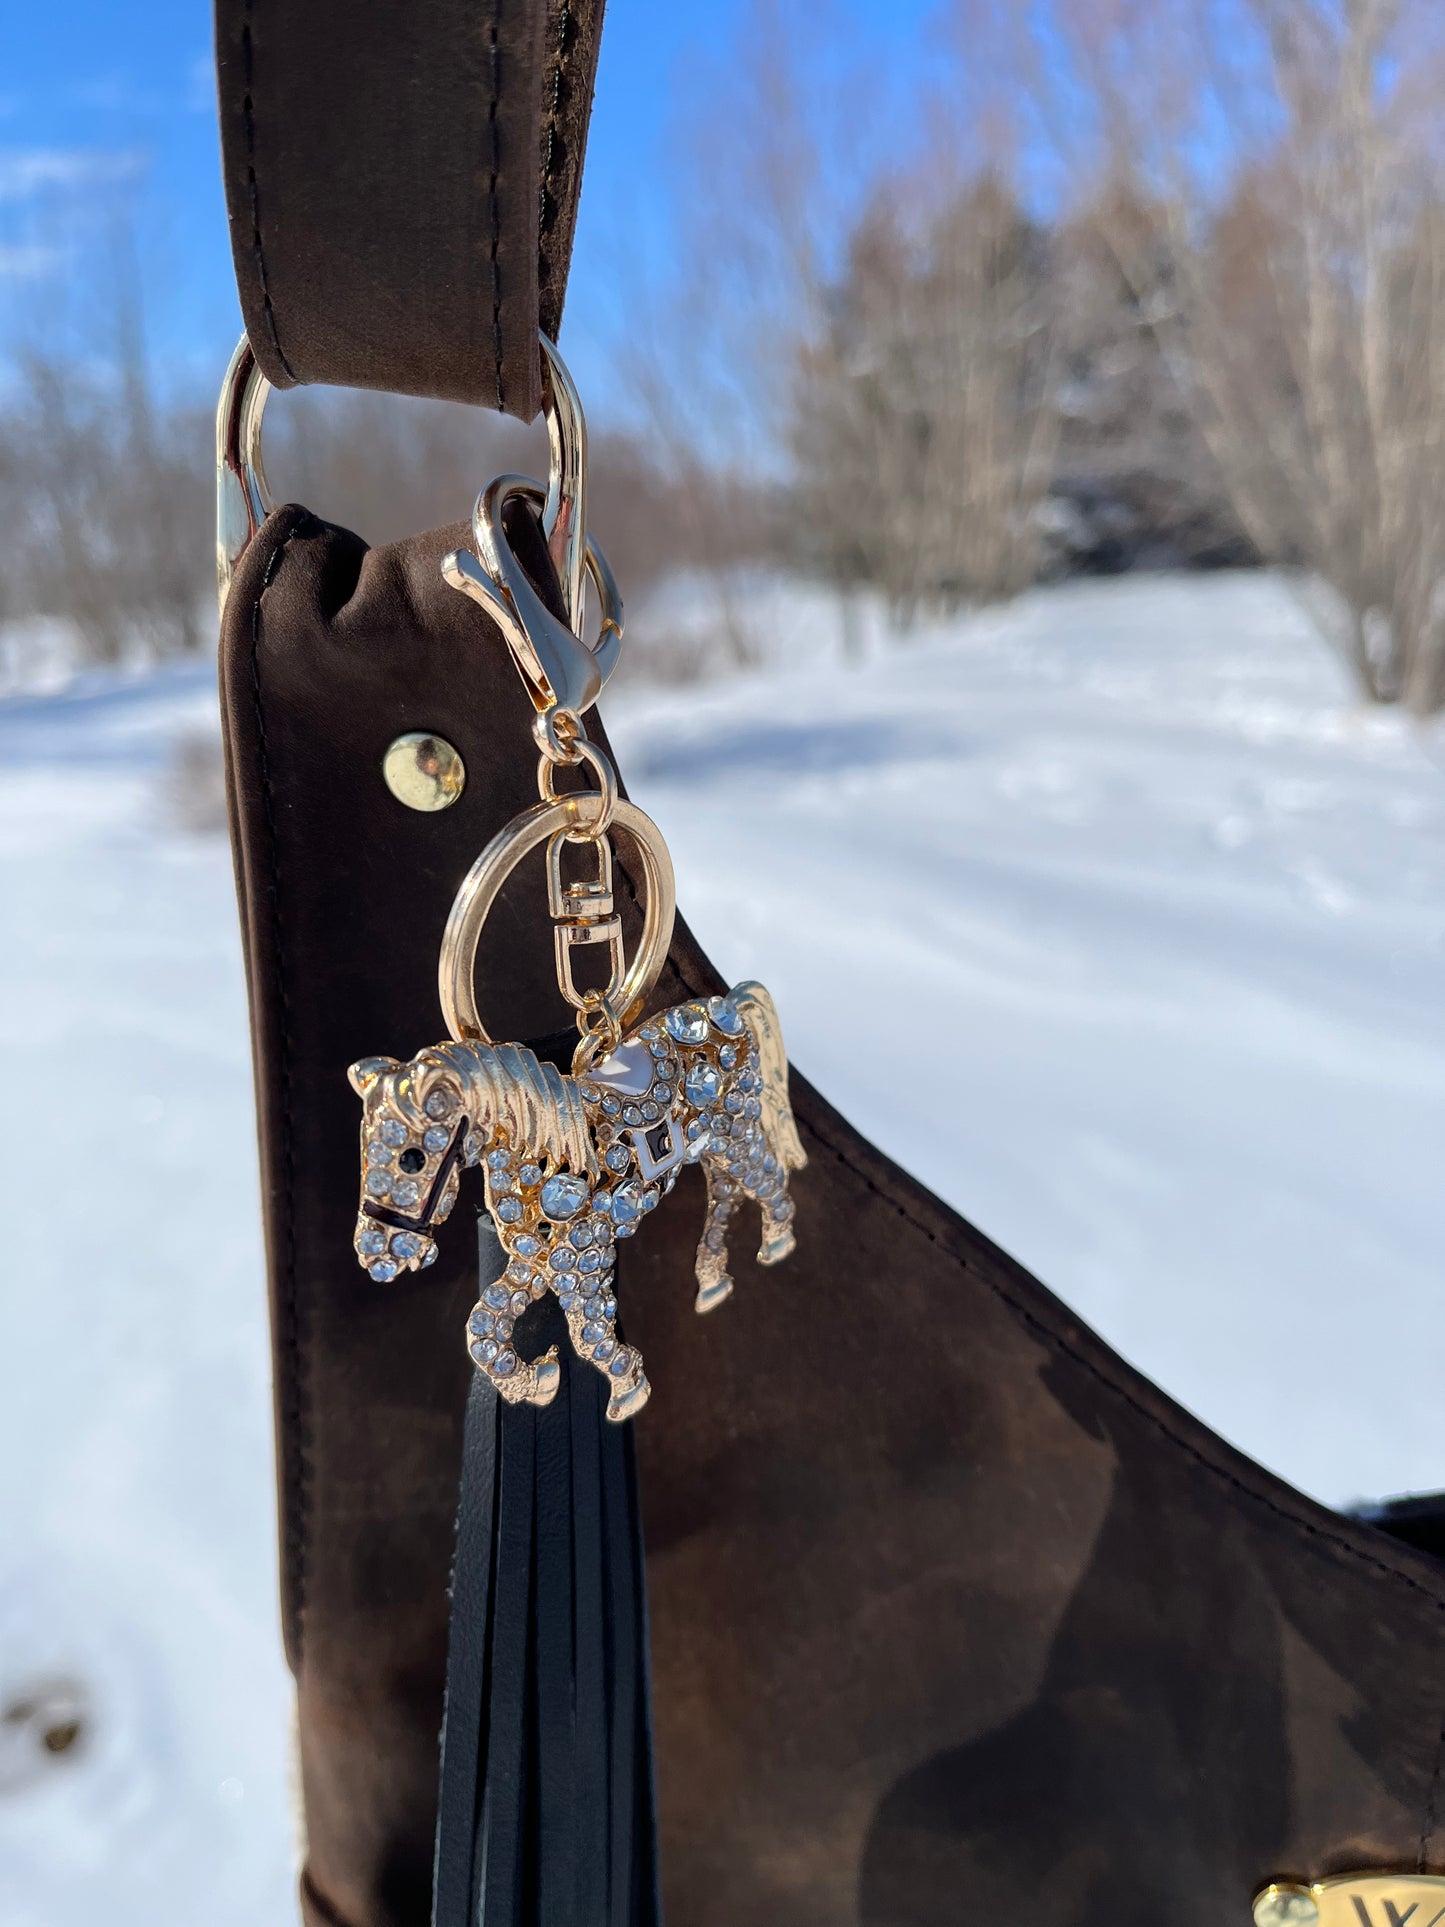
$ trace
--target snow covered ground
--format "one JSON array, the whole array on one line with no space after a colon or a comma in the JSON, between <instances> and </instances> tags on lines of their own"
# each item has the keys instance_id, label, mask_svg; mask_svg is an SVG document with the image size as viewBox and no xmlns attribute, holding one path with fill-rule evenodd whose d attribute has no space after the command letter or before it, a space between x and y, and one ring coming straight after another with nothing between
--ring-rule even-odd
<instances>
[{"instance_id":1,"label":"snow covered ground","mask_svg":"<svg viewBox=\"0 0 1445 1927\"><path fill-rule=\"evenodd\" d=\"M837 616L815 599L773 595L765 634L791 666L700 689L620 689L607 713L634 793L670 835L686 911L724 969L770 983L798 1063L886 1147L1050 1282L1118 1347L1228 1437L1327 1501L1445 1484L1435 1394L1445 1366L1441 1152L1445 1136L1445 737L1360 711L1279 581L1222 577L1073 587L874 651L862 666L821 677ZM72 1750L47 1756L26 1723L0 1724L0 1917L10 1927L269 1927L293 1917L285 1681L274 1600L270 1427L241 978L224 838L181 829L166 781L178 735L214 713L207 675L187 672L0 704L0 1036L14 1101L0 1352L0 1706L78 1691L87 1732ZM143 1209L149 1167L183 1172L187 1210L159 1225Z\"/></svg>"}]
</instances>

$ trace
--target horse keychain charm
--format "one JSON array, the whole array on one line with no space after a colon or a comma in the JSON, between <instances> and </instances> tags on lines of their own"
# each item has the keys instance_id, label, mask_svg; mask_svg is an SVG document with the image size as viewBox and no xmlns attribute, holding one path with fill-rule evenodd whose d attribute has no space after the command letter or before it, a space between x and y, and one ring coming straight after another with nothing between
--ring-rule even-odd
<instances>
[{"instance_id":1,"label":"horse keychain charm","mask_svg":"<svg viewBox=\"0 0 1445 1927\"><path fill-rule=\"evenodd\" d=\"M789 1104L786 1053L773 1000L756 982L643 1017L670 946L674 914L673 870L660 831L643 812L619 797L614 769L581 722L614 668L622 636L621 601L603 556L584 531L585 429L577 394L554 347L543 337L544 396L551 452L550 487L503 475L482 491L472 520L477 553L453 552L442 563L446 580L481 604L499 624L536 709L540 801L500 830L462 881L442 939L438 992L451 1039L402 1062L390 1057L363 1058L348 1074L363 1103L361 1201L354 1242L359 1262L380 1285L436 1259L434 1229L452 1213L464 1168L482 1167L486 1203L507 1260L503 1276L487 1285L467 1321L467 1351L504 1401L545 1407L556 1395L560 1371L555 1348L529 1363L517 1348L517 1321L550 1290L557 1295L575 1351L608 1379L607 1419L630 1418L650 1396L641 1356L616 1337L615 1252L673 1187L685 1162L702 1165L708 1202L696 1260L697 1310L709 1311L730 1294L726 1238L733 1211L745 1199L761 1212L760 1264L777 1264L795 1248L788 1175L806 1162ZM516 864L544 846L559 992L574 1009L580 1034L569 1075L518 1044L492 1042L476 1008L473 979L478 941L488 913ZM538 506L572 626L552 615L512 553L501 523L506 503L518 496ZM613 828L629 836L639 858L646 905L636 954L629 964L613 893ZM575 954L601 946L611 967L605 988L577 988ZM601 604L601 634L594 648L580 640L585 571ZM588 767L599 788L557 792L557 770ZM589 854L591 874L565 881L567 851Z\"/></svg>"}]
</instances>

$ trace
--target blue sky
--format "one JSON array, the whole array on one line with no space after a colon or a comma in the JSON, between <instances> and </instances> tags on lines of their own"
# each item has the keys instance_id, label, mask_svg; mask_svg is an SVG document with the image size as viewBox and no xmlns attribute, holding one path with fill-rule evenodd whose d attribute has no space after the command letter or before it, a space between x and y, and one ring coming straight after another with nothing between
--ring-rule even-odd
<instances>
[{"instance_id":1,"label":"blue sky","mask_svg":"<svg viewBox=\"0 0 1445 1927\"><path fill-rule=\"evenodd\" d=\"M180 387L207 388L220 371L239 325L219 185L206 0L125 0L123 33L118 35L115 0L67 0L64 6L13 0L0 10L0 352L23 332L70 331L92 353L106 352L106 273L120 233L131 232L145 292L145 326L161 372ZM678 166L668 144L693 109L723 112L749 37L751 0L709 0L700 8L663 0L610 0L564 344L583 384L604 378L605 352L633 304L665 290L674 251ZM935 0L833 0L839 34L854 60L899 72L927 62L937 41Z\"/></svg>"}]
</instances>

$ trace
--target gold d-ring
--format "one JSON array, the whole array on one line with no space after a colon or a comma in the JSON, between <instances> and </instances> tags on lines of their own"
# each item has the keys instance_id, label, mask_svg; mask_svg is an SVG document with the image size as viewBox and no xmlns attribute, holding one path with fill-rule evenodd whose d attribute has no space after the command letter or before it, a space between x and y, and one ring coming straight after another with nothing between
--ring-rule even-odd
<instances>
[{"instance_id":1,"label":"gold d-ring","mask_svg":"<svg viewBox=\"0 0 1445 1927\"><path fill-rule=\"evenodd\" d=\"M519 863L557 833L586 833L598 793L587 790L535 805L511 820L484 849L465 876L455 898L442 939L438 978L439 995L445 1022L453 1040L492 1042L477 1009L474 980L476 954L482 929L504 883ZM624 1024L641 1014L641 1006L659 976L670 946L675 915L675 880L670 857L658 827L634 804L618 799L612 825L630 837L641 857L645 890L644 923L637 954L625 972L615 1005Z\"/></svg>"}]
</instances>

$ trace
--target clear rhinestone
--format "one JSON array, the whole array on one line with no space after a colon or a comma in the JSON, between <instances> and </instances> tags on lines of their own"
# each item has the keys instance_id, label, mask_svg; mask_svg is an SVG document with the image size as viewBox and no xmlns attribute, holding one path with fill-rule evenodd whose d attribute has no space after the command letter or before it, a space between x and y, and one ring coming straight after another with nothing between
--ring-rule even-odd
<instances>
[{"instance_id":1,"label":"clear rhinestone","mask_svg":"<svg viewBox=\"0 0 1445 1927\"><path fill-rule=\"evenodd\" d=\"M378 1134L387 1145L393 1148L398 1148L407 1142L409 1134L405 1125L394 1119L384 1119L378 1127Z\"/></svg>"},{"instance_id":2,"label":"clear rhinestone","mask_svg":"<svg viewBox=\"0 0 1445 1927\"><path fill-rule=\"evenodd\" d=\"M391 1240L391 1252L399 1259L406 1261L415 1258L420 1251L421 1240L415 1232L403 1231L395 1234Z\"/></svg>"},{"instance_id":3,"label":"clear rhinestone","mask_svg":"<svg viewBox=\"0 0 1445 1927\"><path fill-rule=\"evenodd\" d=\"M596 1320L603 1317L603 1307L604 1301L601 1296L593 1295L586 1300L583 1307L585 1317L589 1320Z\"/></svg>"},{"instance_id":4,"label":"clear rhinestone","mask_svg":"<svg viewBox=\"0 0 1445 1927\"><path fill-rule=\"evenodd\" d=\"M612 1359L609 1366L610 1374L615 1377L625 1376L631 1369L634 1361L634 1355L629 1348L623 1347L618 1350Z\"/></svg>"},{"instance_id":5,"label":"clear rhinestone","mask_svg":"<svg viewBox=\"0 0 1445 1927\"><path fill-rule=\"evenodd\" d=\"M732 1037L740 1036L744 1030L743 1020L735 1005L728 998L714 997L708 1002L708 1013L714 1026L726 1035Z\"/></svg>"},{"instance_id":6,"label":"clear rhinestone","mask_svg":"<svg viewBox=\"0 0 1445 1927\"><path fill-rule=\"evenodd\" d=\"M527 1310L530 1303L530 1292L520 1290L513 1293L510 1302L510 1311L514 1317L520 1316Z\"/></svg>"},{"instance_id":7,"label":"clear rhinestone","mask_svg":"<svg viewBox=\"0 0 1445 1927\"><path fill-rule=\"evenodd\" d=\"M479 1133L470 1133L466 1138L463 1149L464 1160L468 1166L474 1166L480 1161L483 1145L483 1140Z\"/></svg>"},{"instance_id":8,"label":"clear rhinestone","mask_svg":"<svg viewBox=\"0 0 1445 1927\"><path fill-rule=\"evenodd\" d=\"M593 1348L593 1356L599 1362L606 1362L612 1355L616 1348L614 1339L606 1337Z\"/></svg>"},{"instance_id":9,"label":"clear rhinestone","mask_svg":"<svg viewBox=\"0 0 1445 1927\"><path fill-rule=\"evenodd\" d=\"M534 1163L527 1163L522 1166L519 1175L519 1181L524 1187L532 1188L541 1183L543 1174L541 1167Z\"/></svg>"},{"instance_id":10,"label":"clear rhinestone","mask_svg":"<svg viewBox=\"0 0 1445 1927\"><path fill-rule=\"evenodd\" d=\"M619 1114L621 1107L620 1102L614 1095L608 1094L601 1099L600 1108L605 1115L615 1118Z\"/></svg>"},{"instance_id":11,"label":"clear rhinestone","mask_svg":"<svg viewBox=\"0 0 1445 1927\"><path fill-rule=\"evenodd\" d=\"M504 1148L500 1147L489 1152L486 1160L488 1167L494 1171L505 1170L510 1162L510 1153Z\"/></svg>"},{"instance_id":12,"label":"clear rhinestone","mask_svg":"<svg viewBox=\"0 0 1445 1927\"><path fill-rule=\"evenodd\" d=\"M392 1159L392 1149L378 1140L373 1140L367 1145L366 1156L367 1163L372 1166L389 1166Z\"/></svg>"},{"instance_id":13,"label":"clear rhinestone","mask_svg":"<svg viewBox=\"0 0 1445 1927\"><path fill-rule=\"evenodd\" d=\"M628 1184L618 1189L612 1199L612 1216L619 1234L636 1219L643 1207L638 1187L634 1184Z\"/></svg>"},{"instance_id":14,"label":"clear rhinestone","mask_svg":"<svg viewBox=\"0 0 1445 1927\"><path fill-rule=\"evenodd\" d=\"M611 1192L602 1191L595 1195L592 1202L594 1213L606 1220L613 1210L613 1200Z\"/></svg>"},{"instance_id":15,"label":"clear rhinestone","mask_svg":"<svg viewBox=\"0 0 1445 1927\"><path fill-rule=\"evenodd\" d=\"M725 1044L720 1047L718 1054L720 1064L726 1070L731 1070L737 1064L739 1052L733 1044Z\"/></svg>"},{"instance_id":16,"label":"clear rhinestone","mask_svg":"<svg viewBox=\"0 0 1445 1927\"><path fill-rule=\"evenodd\" d=\"M373 1262L368 1268L370 1277L377 1282L388 1282L398 1275L399 1267L395 1261L389 1258L382 1258Z\"/></svg>"},{"instance_id":17,"label":"clear rhinestone","mask_svg":"<svg viewBox=\"0 0 1445 1927\"><path fill-rule=\"evenodd\" d=\"M685 1083L685 1092L688 1102L700 1111L705 1109L717 1099L721 1086L721 1080L718 1070L707 1061L698 1061L689 1069Z\"/></svg>"},{"instance_id":18,"label":"clear rhinestone","mask_svg":"<svg viewBox=\"0 0 1445 1927\"><path fill-rule=\"evenodd\" d=\"M496 1329L499 1339L506 1340L511 1338L514 1327L514 1322L511 1316L502 1316L497 1319Z\"/></svg>"},{"instance_id":19,"label":"clear rhinestone","mask_svg":"<svg viewBox=\"0 0 1445 1927\"><path fill-rule=\"evenodd\" d=\"M660 1192L656 1186L649 1186L642 1194L641 1204L644 1211L652 1211L660 1201Z\"/></svg>"},{"instance_id":20,"label":"clear rhinestone","mask_svg":"<svg viewBox=\"0 0 1445 1927\"><path fill-rule=\"evenodd\" d=\"M430 1093L424 1103L423 1108L427 1116L436 1121L443 1121L451 1117L457 1108L457 1100L452 1093L443 1088L438 1088Z\"/></svg>"},{"instance_id":21,"label":"clear rhinestone","mask_svg":"<svg viewBox=\"0 0 1445 1927\"><path fill-rule=\"evenodd\" d=\"M541 1251L541 1240L529 1233L523 1233L514 1237L512 1241L512 1248L520 1256L524 1258L533 1258Z\"/></svg>"},{"instance_id":22,"label":"clear rhinestone","mask_svg":"<svg viewBox=\"0 0 1445 1927\"><path fill-rule=\"evenodd\" d=\"M603 1317L610 1322L615 1317L617 1310L617 1304L614 1297L609 1296L604 1300Z\"/></svg>"},{"instance_id":23,"label":"clear rhinestone","mask_svg":"<svg viewBox=\"0 0 1445 1927\"><path fill-rule=\"evenodd\" d=\"M394 1203L401 1209L407 1209L418 1203L420 1198L420 1188L410 1177L393 1183L391 1195Z\"/></svg>"},{"instance_id":24,"label":"clear rhinestone","mask_svg":"<svg viewBox=\"0 0 1445 1927\"><path fill-rule=\"evenodd\" d=\"M548 1259L549 1268L556 1272L566 1272L574 1269L576 1265L576 1255L567 1245L560 1245L551 1252Z\"/></svg>"},{"instance_id":25,"label":"clear rhinestone","mask_svg":"<svg viewBox=\"0 0 1445 1927\"><path fill-rule=\"evenodd\" d=\"M444 1127L432 1126L425 1131L422 1142L426 1152L431 1155L437 1155L446 1149L450 1140L450 1134Z\"/></svg>"},{"instance_id":26,"label":"clear rhinestone","mask_svg":"<svg viewBox=\"0 0 1445 1927\"><path fill-rule=\"evenodd\" d=\"M771 1207L771 1216L774 1221L783 1221L791 1215L791 1204L786 1200L782 1200Z\"/></svg>"},{"instance_id":27,"label":"clear rhinestone","mask_svg":"<svg viewBox=\"0 0 1445 1927\"><path fill-rule=\"evenodd\" d=\"M590 1273L598 1270L602 1263L602 1256L600 1251L595 1248L591 1248L581 1253L578 1260L578 1270L584 1273Z\"/></svg>"},{"instance_id":28,"label":"clear rhinestone","mask_svg":"<svg viewBox=\"0 0 1445 1927\"><path fill-rule=\"evenodd\" d=\"M513 1260L507 1267L506 1276L509 1281L518 1286L526 1288L531 1286L532 1274L530 1266L521 1260Z\"/></svg>"},{"instance_id":29,"label":"clear rhinestone","mask_svg":"<svg viewBox=\"0 0 1445 1927\"><path fill-rule=\"evenodd\" d=\"M606 1152L604 1161L607 1167L614 1172L621 1172L627 1169L631 1160L631 1153L624 1144L615 1144Z\"/></svg>"},{"instance_id":30,"label":"clear rhinestone","mask_svg":"<svg viewBox=\"0 0 1445 1927\"><path fill-rule=\"evenodd\" d=\"M588 1187L585 1180L569 1173L559 1173L548 1179L541 1189L540 1200L542 1209L551 1220L565 1220L575 1215L587 1201Z\"/></svg>"},{"instance_id":31,"label":"clear rhinestone","mask_svg":"<svg viewBox=\"0 0 1445 1927\"><path fill-rule=\"evenodd\" d=\"M511 1194L498 1199L494 1207L494 1213L498 1220L505 1224L514 1224L522 1220L524 1208L520 1199Z\"/></svg>"},{"instance_id":32,"label":"clear rhinestone","mask_svg":"<svg viewBox=\"0 0 1445 1927\"><path fill-rule=\"evenodd\" d=\"M644 1112L637 1104L628 1104L623 1107L622 1115L623 1123L631 1127L636 1127L644 1121Z\"/></svg>"},{"instance_id":33,"label":"clear rhinestone","mask_svg":"<svg viewBox=\"0 0 1445 1927\"><path fill-rule=\"evenodd\" d=\"M606 1328L601 1322L593 1320L584 1324L581 1336L583 1342L589 1346L594 1346L604 1341L607 1335Z\"/></svg>"},{"instance_id":34,"label":"clear rhinestone","mask_svg":"<svg viewBox=\"0 0 1445 1927\"><path fill-rule=\"evenodd\" d=\"M654 1059L663 1060L669 1055L669 1045L664 1039L658 1038L649 1043L650 1052Z\"/></svg>"},{"instance_id":35,"label":"clear rhinestone","mask_svg":"<svg viewBox=\"0 0 1445 1927\"><path fill-rule=\"evenodd\" d=\"M643 1102L641 1109L643 1120L647 1123L655 1122L660 1114L658 1105L650 1099Z\"/></svg>"},{"instance_id":36,"label":"clear rhinestone","mask_svg":"<svg viewBox=\"0 0 1445 1927\"><path fill-rule=\"evenodd\" d=\"M707 1250L716 1253L722 1252L725 1248L726 1240L722 1227L714 1226L705 1231L704 1244Z\"/></svg>"},{"instance_id":37,"label":"clear rhinestone","mask_svg":"<svg viewBox=\"0 0 1445 1927\"><path fill-rule=\"evenodd\" d=\"M710 1127L711 1121L710 1117L705 1113L691 1119L687 1126L687 1136L692 1139L706 1134Z\"/></svg>"},{"instance_id":38,"label":"clear rhinestone","mask_svg":"<svg viewBox=\"0 0 1445 1927\"><path fill-rule=\"evenodd\" d=\"M700 1003L688 1003L669 1010L663 1020L666 1030L678 1043L694 1045L704 1042L708 1035L708 1013Z\"/></svg>"},{"instance_id":39,"label":"clear rhinestone","mask_svg":"<svg viewBox=\"0 0 1445 1927\"><path fill-rule=\"evenodd\" d=\"M470 1313L467 1326L474 1336L488 1336L494 1331L495 1319L489 1311L478 1305Z\"/></svg>"},{"instance_id":40,"label":"clear rhinestone","mask_svg":"<svg viewBox=\"0 0 1445 1927\"><path fill-rule=\"evenodd\" d=\"M702 1158L708 1149L708 1144L705 1137L698 1137L687 1146L685 1155L688 1162L697 1162Z\"/></svg>"},{"instance_id":41,"label":"clear rhinestone","mask_svg":"<svg viewBox=\"0 0 1445 1927\"><path fill-rule=\"evenodd\" d=\"M618 1224L616 1231L616 1235L619 1239L634 1236L637 1227L635 1223Z\"/></svg>"},{"instance_id":42,"label":"clear rhinestone","mask_svg":"<svg viewBox=\"0 0 1445 1927\"><path fill-rule=\"evenodd\" d=\"M421 1268L429 1267L436 1261L438 1253L435 1243L428 1243L420 1262Z\"/></svg>"},{"instance_id":43,"label":"clear rhinestone","mask_svg":"<svg viewBox=\"0 0 1445 1927\"><path fill-rule=\"evenodd\" d=\"M665 1105L669 1103L671 1095L670 1088L666 1082L657 1082L652 1086L651 1097L659 1105Z\"/></svg>"},{"instance_id":44,"label":"clear rhinestone","mask_svg":"<svg viewBox=\"0 0 1445 1927\"><path fill-rule=\"evenodd\" d=\"M375 1197L384 1198L391 1194L392 1182L388 1173L382 1170L372 1169L366 1174L365 1187L367 1193Z\"/></svg>"},{"instance_id":45,"label":"clear rhinestone","mask_svg":"<svg viewBox=\"0 0 1445 1927\"><path fill-rule=\"evenodd\" d=\"M582 1251L593 1242L593 1227L589 1221L584 1220L573 1225L569 1233L569 1240L572 1246Z\"/></svg>"},{"instance_id":46,"label":"clear rhinestone","mask_svg":"<svg viewBox=\"0 0 1445 1927\"><path fill-rule=\"evenodd\" d=\"M360 1231L357 1240L357 1248L360 1255L368 1257L379 1255L386 1250L387 1240L385 1232L373 1227Z\"/></svg>"},{"instance_id":47,"label":"clear rhinestone","mask_svg":"<svg viewBox=\"0 0 1445 1927\"><path fill-rule=\"evenodd\" d=\"M573 1290L565 1290L559 1294L558 1301L565 1313L578 1308L580 1302L579 1293Z\"/></svg>"},{"instance_id":48,"label":"clear rhinestone","mask_svg":"<svg viewBox=\"0 0 1445 1927\"><path fill-rule=\"evenodd\" d=\"M749 1097L745 1103L745 1114L748 1119L754 1121L761 1118L761 1103L757 1097Z\"/></svg>"},{"instance_id":49,"label":"clear rhinestone","mask_svg":"<svg viewBox=\"0 0 1445 1927\"><path fill-rule=\"evenodd\" d=\"M515 1354L509 1350L504 1350L497 1355L494 1365L495 1372L501 1376L510 1376L516 1371L518 1361Z\"/></svg>"},{"instance_id":50,"label":"clear rhinestone","mask_svg":"<svg viewBox=\"0 0 1445 1927\"><path fill-rule=\"evenodd\" d=\"M489 1337L472 1340L468 1349L475 1362L485 1365L497 1357L498 1346L495 1340Z\"/></svg>"},{"instance_id":51,"label":"clear rhinestone","mask_svg":"<svg viewBox=\"0 0 1445 1927\"><path fill-rule=\"evenodd\" d=\"M598 1087L589 1080L583 1080L579 1087L583 1099L588 1102L596 1102L599 1095Z\"/></svg>"},{"instance_id":52,"label":"clear rhinestone","mask_svg":"<svg viewBox=\"0 0 1445 1927\"><path fill-rule=\"evenodd\" d=\"M724 1108L729 1114L736 1115L741 1114L744 1108L745 1100L737 1091L733 1090L728 1092L724 1099Z\"/></svg>"},{"instance_id":53,"label":"clear rhinestone","mask_svg":"<svg viewBox=\"0 0 1445 1927\"><path fill-rule=\"evenodd\" d=\"M638 1034L641 1039L650 1042L658 1038L659 1033L655 1024L649 1024L640 1028Z\"/></svg>"},{"instance_id":54,"label":"clear rhinestone","mask_svg":"<svg viewBox=\"0 0 1445 1927\"><path fill-rule=\"evenodd\" d=\"M502 1284L494 1284L487 1287L482 1294L484 1303L495 1311L505 1311L510 1303L510 1293Z\"/></svg>"}]
</instances>

